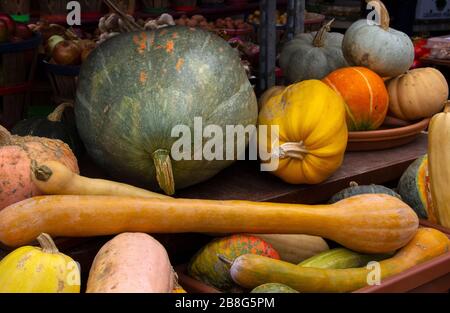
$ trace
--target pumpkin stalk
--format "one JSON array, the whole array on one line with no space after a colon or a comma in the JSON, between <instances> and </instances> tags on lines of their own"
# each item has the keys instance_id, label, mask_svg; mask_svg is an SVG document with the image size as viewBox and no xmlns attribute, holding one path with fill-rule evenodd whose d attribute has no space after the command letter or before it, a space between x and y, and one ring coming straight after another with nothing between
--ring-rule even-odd
<instances>
[{"instance_id":1,"label":"pumpkin stalk","mask_svg":"<svg viewBox=\"0 0 450 313\"><path fill-rule=\"evenodd\" d=\"M172 166L170 156L168 151L163 149L159 149L153 153L153 159L156 171L156 177L159 185L162 190L168 195L173 195L175 192L175 184L173 174Z\"/></svg>"},{"instance_id":2,"label":"pumpkin stalk","mask_svg":"<svg viewBox=\"0 0 450 313\"><path fill-rule=\"evenodd\" d=\"M52 122L60 122L62 118L62 116L66 108L71 107L73 108L73 104L69 102L65 102L56 107L54 111L48 115L47 119Z\"/></svg>"},{"instance_id":3,"label":"pumpkin stalk","mask_svg":"<svg viewBox=\"0 0 450 313\"><path fill-rule=\"evenodd\" d=\"M379 17L380 23L381 28L382 28L387 31L389 30L390 23L390 19L389 14L387 9L381 0L366 0L366 2L374 7Z\"/></svg>"},{"instance_id":4,"label":"pumpkin stalk","mask_svg":"<svg viewBox=\"0 0 450 313\"><path fill-rule=\"evenodd\" d=\"M217 254L218 259L222 262L231 267L233 265L233 261L229 259L223 255L219 254Z\"/></svg>"},{"instance_id":5,"label":"pumpkin stalk","mask_svg":"<svg viewBox=\"0 0 450 313\"><path fill-rule=\"evenodd\" d=\"M9 131L7 129L0 125L0 146L3 145L7 145L11 143L11 135Z\"/></svg>"},{"instance_id":6,"label":"pumpkin stalk","mask_svg":"<svg viewBox=\"0 0 450 313\"><path fill-rule=\"evenodd\" d=\"M274 152L274 156L275 156L281 159L288 158L293 158L301 160L304 160L305 157L309 152L306 148L303 141L299 141L301 142L288 142L281 145L278 150Z\"/></svg>"},{"instance_id":7,"label":"pumpkin stalk","mask_svg":"<svg viewBox=\"0 0 450 313\"><path fill-rule=\"evenodd\" d=\"M43 181L45 182L49 180L53 174L52 170L48 167L44 165L40 167L34 159L31 163L31 165L32 171L34 175L39 181Z\"/></svg>"},{"instance_id":8,"label":"pumpkin stalk","mask_svg":"<svg viewBox=\"0 0 450 313\"><path fill-rule=\"evenodd\" d=\"M450 101L446 101L444 105L444 113L450 113Z\"/></svg>"},{"instance_id":9,"label":"pumpkin stalk","mask_svg":"<svg viewBox=\"0 0 450 313\"><path fill-rule=\"evenodd\" d=\"M313 41L313 45L316 47L323 47L325 44L325 39L327 35L327 34L331 29L331 25L335 20L334 18L326 24L321 27L321 28L316 34Z\"/></svg>"},{"instance_id":10,"label":"pumpkin stalk","mask_svg":"<svg viewBox=\"0 0 450 313\"><path fill-rule=\"evenodd\" d=\"M51 237L47 234L46 233L42 233L37 237L37 241L38 241L41 247L43 252L47 253L54 254L58 253L59 251L56 246L54 242Z\"/></svg>"}]
</instances>

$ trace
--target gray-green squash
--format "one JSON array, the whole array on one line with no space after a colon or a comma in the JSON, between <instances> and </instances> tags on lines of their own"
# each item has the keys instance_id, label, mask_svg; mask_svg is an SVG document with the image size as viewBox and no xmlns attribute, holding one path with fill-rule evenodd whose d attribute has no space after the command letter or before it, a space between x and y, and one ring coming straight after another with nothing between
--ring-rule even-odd
<instances>
[{"instance_id":1,"label":"gray-green squash","mask_svg":"<svg viewBox=\"0 0 450 313\"><path fill-rule=\"evenodd\" d=\"M283 46L280 57L280 65L286 78L289 83L294 83L309 79L322 79L336 69L348 66L348 65L343 55L342 48L343 35L339 33L329 33L332 21L321 28L318 32L298 34L294 38Z\"/></svg>"},{"instance_id":2,"label":"gray-green squash","mask_svg":"<svg viewBox=\"0 0 450 313\"><path fill-rule=\"evenodd\" d=\"M172 27L146 32L136 32L121 34L107 41L94 50L81 69L75 107L76 119L79 132L88 152L94 161L116 178L152 189L161 189L172 195L176 190L207 180L232 163L232 160L207 160L200 150L211 138L202 138L203 131L209 125L219 126L225 135L226 125L255 125L257 118L257 100L238 55L223 39L211 33L198 29L183 27ZM184 150L174 144L182 138L188 139ZM202 125L197 124L200 134L194 134L194 118L201 119ZM182 160L180 153L171 153L172 150L185 153ZM194 147L194 138L201 139ZM226 144L222 155L225 159ZM194 160L194 152L199 159Z\"/></svg>"},{"instance_id":3,"label":"gray-green squash","mask_svg":"<svg viewBox=\"0 0 450 313\"><path fill-rule=\"evenodd\" d=\"M383 77L396 77L406 72L412 65L414 61L414 47L410 38L404 33L396 30L389 27L390 21L389 14L383 3L378 0L371 1L379 10L369 14L376 14L380 21L379 25L369 19L364 19L357 21L350 26L346 32L343 40L342 47L344 56L350 65L366 67L372 70Z\"/></svg>"},{"instance_id":4,"label":"gray-green squash","mask_svg":"<svg viewBox=\"0 0 450 313\"><path fill-rule=\"evenodd\" d=\"M363 194L385 194L396 197L402 199L400 195L396 192L391 189L381 185L377 185L373 184L369 185L358 185L356 182L352 181L347 188L344 189L332 196L328 203L332 204L350 197Z\"/></svg>"}]
</instances>

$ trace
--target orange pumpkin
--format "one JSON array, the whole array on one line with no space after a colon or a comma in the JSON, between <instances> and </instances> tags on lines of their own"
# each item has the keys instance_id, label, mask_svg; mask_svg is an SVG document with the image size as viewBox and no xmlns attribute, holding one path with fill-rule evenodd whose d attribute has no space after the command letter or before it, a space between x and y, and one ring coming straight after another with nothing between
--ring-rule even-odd
<instances>
[{"instance_id":1,"label":"orange pumpkin","mask_svg":"<svg viewBox=\"0 0 450 313\"><path fill-rule=\"evenodd\" d=\"M346 103L347 121L347 126L350 131L358 131L373 130L379 128L384 121L388 110L389 96L382 78L374 72L366 68L360 67L349 67L336 70L322 80L331 87L344 98Z\"/></svg>"},{"instance_id":2,"label":"orange pumpkin","mask_svg":"<svg viewBox=\"0 0 450 313\"><path fill-rule=\"evenodd\" d=\"M10 132L0 125L0 210L12 204L34 196L42 194L32 180L31 167L33 161L40 163L52 160L60 162L73 172L78 174L79 170L76 158L67 144L59 140L29 136L22 137L10 134Z\"/></svg>"}]
</instances>

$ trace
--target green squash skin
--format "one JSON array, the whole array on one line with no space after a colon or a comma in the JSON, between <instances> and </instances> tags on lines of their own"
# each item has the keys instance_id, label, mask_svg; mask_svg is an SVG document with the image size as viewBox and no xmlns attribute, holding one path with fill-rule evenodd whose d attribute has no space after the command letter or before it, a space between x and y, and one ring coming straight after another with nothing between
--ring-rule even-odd
<instances>
[{"instance_id":1,"label":"green squash skin","mask_svg":"<svg viewBox=\"0 0 450 313\"><path fill-rule=\"evenodd\" d=\"M366 266L369 262L374 261L380 261L392 257L393 253L391 254L361 254L350 250L345 248L335 248L318 254L298 264L299 266L306 267L320 268L337 269L355 268L362 267Z\"/></svg>"},{"instance_id":2,"label":"green squash skin","mask_svg":"<svg viewBox=\"0 0 450 313\"><path fill-rule=\"evenodd\" d=\"M280 55L280 63L287 80L291 83L298 82L309 79L322 79L335 70L348 66L348 64L343 56L342 47L343 35L338 33L327 33L325 39L323 47L315 47L313 43L315 36L318 32L297 35L294 39L285 44Z\"/></svg>"},{"instance_id":3,"label":"green squash skin","mask_svg":"<svg viewBox=\"0 0 450 313\"><path fill-rule=\"evenodd\" d=\"M277 283L269 283L258 286L251 291L251 293L299 293L299 292L286 285Z\"/></svg>"},{"instance_id":4,"label":"green squash skin","mask_svg":"<svg viewBox=\"0 0 450 313\"><path fill-rule=\"evenodd\" d=\"M329 204L335 203L344 199L354 196L362 194L385 194L393 196L402 199L400 195L389 188L379 185L361 185L359 186L352 186L345 189L341 191L336 194L329 200Z\"/></svg>"},{"instance_id":5,"label":"green squash skin","mask_svg":"<svg viewBox=\"0 0 450 313\"><path fill-rule=\"evenodd\" d=\"M153 31L129 33L116 36L95 49L81 68L75 108L78 129L88 152L94 161L117 179L152 189L159 189L152 156L156 150L165 149L170 153L172 146L181 136L171 136L173 127L180 124L189 126L191 133L191 160L171 160L176 190L207 180L232 163L230 160L194 160L194 117L203 117L203 128L211 124L221 126L225 134L225 125L256 125L258 110L256 97L236 51L218 36L198 29L177 26ZM203 148L209 139L203 139Z\"/></svg>"},{"instance_id":6,"label":"green squash skin","mask_svg":"<svg viewBox=\"0 0 450 313\"><path fill-rule=\"evenodd\" d=\"M45 117L32 117L18 122L11 131L11 134L22 136L35 136L53 139L58 139L66 143L71 149L77 157L80 157L84 151L83 145L75 127L72 127L71 123L63 121L61 122L56 122L50 121Z\"/></svg>"},{"instance_id":7,"label":"green squash skin","mask_svg":"<svg viewBox=\"0 0 450 313\"><path fill-rule=\"evenodd\" d=\"M404 201L406 203L417 213L419 217L424 219L428 219L427 208L427 202L424 194L426 194L423 178L421 182L421 179L419 169L424 166L428 169L428 163L424 164L422 163L427 162L427 155L425 155L413 162L407 169L400 178L397 190L398 190ZM420 190L423 194L421 196Z\"/></svg>"},{"instance_id":8,"label":"green squash skin","mask_svg":"<svg viewBox=\"0 0 450 313\"><path fill-rule=\"evenodd\" d=\"M237 288L231 277L229 271L229 266L220 260L218 254L232 260L244 254L248 253L261 255L277 259L279 259L279 254L270 244L257 237L243 234L244 235L234 235L226 237L214 239L194 255L189 264L187 269L190 276L222 291L229 292Z\"/></svg>"}]
</instances>

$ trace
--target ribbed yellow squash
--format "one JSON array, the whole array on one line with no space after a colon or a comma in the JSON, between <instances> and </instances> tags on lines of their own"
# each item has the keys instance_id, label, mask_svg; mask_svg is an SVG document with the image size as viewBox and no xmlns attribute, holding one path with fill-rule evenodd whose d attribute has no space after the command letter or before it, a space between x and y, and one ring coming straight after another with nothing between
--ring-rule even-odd
<instances>
[{"instance_id":1,"label":"ribbed yellow squash","mask_svg":"<svg viewBox=\"0 0 450 313\"><path fill-rule=\"evenodd\" d=\"M27 246L19 248L7 255L0 263L0 293L80 293L80 273L78 265L69 257L59 252L49 235L45 234L41 234L37 239L42 248L37 247Z\"/></svg>"},{"instance_id":2,"label":"ribbed yellow squash","mask_svg":"<svg viewBox=\"0 0 450 313\"><path fill-rule=\"evenodd\" d=\"M279 125L279 144L274 142L270 131L266 131L268 140L260 139L261 149L270 153L270 160L261 158L263 162L278 161L278 167L272 173L289 183L296 184L306 183L311 185L323 182L341 166L348 139L348 132L346 122L345 104L343 98L321 81L315 80L308 80L288 86L282 93L277 94L269 99L262 108L259 117L260 132L262 125Z\"/></svg>"},{"instance_id":3,"label":"ribbed yellow squash","mask_svg":"<svg viewBox=\"0 0 450 313\"><path fill-rule=\"evenodd\" d=\"M430 183L433 205L434 210L439 224L446 227L450 227L450 194L448 190L450 183L450 101L446 103L444 112L435 115L432 119L429 126L429 130L428 151Z\"/></svg>"}]
</instances>

